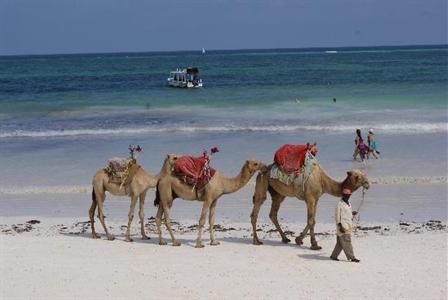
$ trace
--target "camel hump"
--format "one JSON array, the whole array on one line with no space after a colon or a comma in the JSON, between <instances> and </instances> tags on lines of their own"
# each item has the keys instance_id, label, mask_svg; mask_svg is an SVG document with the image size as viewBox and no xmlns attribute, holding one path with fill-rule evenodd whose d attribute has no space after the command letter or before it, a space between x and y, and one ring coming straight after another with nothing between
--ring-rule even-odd
<instances>
[{"instance_id":1,"label":"camel hump","mask_svg":"<svg viewBox=\"0 0 448 300\"><path fill-rule=\"evenodd\" d=\"M280 147L276 152L274 157L274 161L281 170L286 173L298 173L304 164L308 152L317 153L317 149L315 145L311 145L309 144L299 145L286 144Z\"/></svg>"},{"instance_id":2,"label":"camel hump","mask_svg":"<svg viewBox=\"0 0 448 300\"><path fill-rule=\"evenodd\" d=\"M109 182L114 183L120 184L120 188L128 185L131 183L140 167L140 166L134 158L124 159L117 158L109 159L107 166L103 169L109 178Z\"/></svg>"},{"instance_id":3,"label":"camel hump","mask_svg":"<svg viewBox=\"0 0 448 300\"><path fill-rule=\"evenodd\" d=\"M307 150L304 160L303 164L298 172L294 172L290 173L284 172L282 168L276 164L273 164L270 169L269 178L277 180L286 185L294 185L294 189L298 195L304 192L306 183L315 170L319 165L315 157Z\"/></svg>"},{"instance_id":4,"label":"camel hump","mask_svg":"<svg viewBox=\"0 0 448 300\"><path fill-rule=\"evenodd\" d=\"M203 156L199 157L185 156L181 156L175 161L174 170L175 175L189 185L197 187L198 189L202 189L211 179L215 174L216 170L210 167L208 158Z\"/></svg>"}]
</instances>

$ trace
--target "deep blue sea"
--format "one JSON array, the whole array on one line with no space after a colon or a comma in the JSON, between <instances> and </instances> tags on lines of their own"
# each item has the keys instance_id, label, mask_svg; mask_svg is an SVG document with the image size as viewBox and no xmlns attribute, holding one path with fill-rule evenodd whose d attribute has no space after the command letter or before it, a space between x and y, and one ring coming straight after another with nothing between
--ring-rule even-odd
<instances>
[{"instance_id":1,"label":"deep blue sea","mask_svg":"<svg viewBox=\"0 0 448 300\"><path fill-rule=\"evenodd\" d=\"M278 132L304 130L321 131L351 131L357 127L365 128L372 127L388 132L446 132L446 115L448 74L447 70L448 50L446 46L413 47L257 50L232 51L186 52L28 56L0 57L0 138L92 135L142 133L173 131L273 131ZM167 86L167 78L171 70L188 66L199 66L205 88L198 90L175 89Z\"/></svg>"},{"instance_id":2,"label":"deep blue sea","mask_svg":"<svg viewBox=\"0 0 448 300\"><path fill-rule=\"evenodd\" d=\"M332 177L341 178L350 168L363 168L371 178L383 178L384 182L394 184L394 180L407 181L406 192L395 185L390 191L383 186L377 190L383 203L395 203L413 200L410 212L429 198L436 203L431 209L446 216L446 181L447 159L448 45L435 46L214 51L174 52L23 56L0 56L0 199L7 197L13 202L30 194L85 193L83 187L88 186L95 171L104 166L108 158L127 155L128 144L141 144L144 149L139 161L151 173L157 172L166 153L198 155L213 145L222 150L213 159L214 166L228 176L237 173L245 159L256 158L269 164L276 149L284 143L318 142L318 159ZM363 165L352 161L354 132L359 127L365 135L368 128L375 129L382 158ZM186 66L198 66L204 85L202 89L182 89L167 87L167 80L170 71ZM418 191L409 182L421 178L437 184L436 192L421 193L430 186ZM238 200L237 193L229 199Z\"/></svg>"}]
</instances>

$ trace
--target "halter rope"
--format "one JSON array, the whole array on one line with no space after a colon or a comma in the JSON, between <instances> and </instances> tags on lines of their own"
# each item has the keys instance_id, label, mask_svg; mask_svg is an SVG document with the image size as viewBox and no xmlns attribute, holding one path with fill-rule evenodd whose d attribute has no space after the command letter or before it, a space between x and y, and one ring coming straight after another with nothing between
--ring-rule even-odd
<instances>
[{"instance_id":1,"label":"halter rope","mask_svg":"<svg viewBox=\"0 0 448 300\"><path fill-rule=\"evenodd\" d=\"M358 223L359 223L360 219L360 210L362 206L364 203L366 191L366 189L367 188L363 187L362 192L362 199L359 205L357 210L355 211L356 213L356 215L354 215L353 220Z\"/></svg>"}]
</instances>

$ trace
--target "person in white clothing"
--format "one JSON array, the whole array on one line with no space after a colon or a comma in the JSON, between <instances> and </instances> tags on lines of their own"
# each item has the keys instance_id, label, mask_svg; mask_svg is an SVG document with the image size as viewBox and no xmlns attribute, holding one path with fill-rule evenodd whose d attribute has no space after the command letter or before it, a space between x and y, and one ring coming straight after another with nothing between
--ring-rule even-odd
<instances>
[{"instance_id":1,"label":"person in white clothing","mask_svg":"<svg viewBox=\"0 0 448 300\"><path fill-rule=\"evenodd\" d=\"M337 206L335 215L336 219L337 235L337 241L334 249L330 257L333 260L339 261L338 257L343 249L348 260L355 262L361 262L354 255L353 249L351 241L351 233L353 229L353 225L352 221L353 215L351 205L349 199L352 193L350 189L344 188L342 193L342 197Z\"/></svg>"}]
</instances>

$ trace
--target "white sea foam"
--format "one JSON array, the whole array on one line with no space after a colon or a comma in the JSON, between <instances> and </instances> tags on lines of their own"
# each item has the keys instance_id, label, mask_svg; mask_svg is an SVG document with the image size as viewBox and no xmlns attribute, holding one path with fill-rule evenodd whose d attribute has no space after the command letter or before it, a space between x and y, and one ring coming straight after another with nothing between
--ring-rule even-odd
<instances>
[{"instance_id":1,"label":"white sea foam","mask_svg":"<svg viewBox=\"0 0 448 300\"><path fill-rule=\"evenodd\" d=\"M391 185L412 184L447 184L448 180L446 176L427 176L423 177L403 176L392 176L388 177L382 177L369 179L372 184L385 185Z\"/></svg>"},{"instance_id":2,"label":"white sea foam","mask_svg":"<svg viewBox=\"0 0 448 300\"><path fill-rule=\"evenodd\" d=\"M26 195L49 194L69 194L90 193L92 190L92 185L86 186L27 186L23 187L16 186L0 187L0 194L13 195Z\"/></svg>"},{"instance_id":3,"label":"white sea foam","mask_svg":"<svg viewBox=\"0 0 448 300\"><path fill-rule=\"evenodd\" d=\"M351 132L356 128L368 128L373 127L377 130L383 133L439 133L448 132L448 124L442 122L438 123L408 123L380 124L368 126L359 124L341 125L328 125L324 126L316 125L231 125L223 126L179 126L165 127L155 126L128 128L104 129L85 129L63 130L29 131L24 131L0 132L0 138L28 137L35 138L58 137L83 136L96 135L125 135L170 132L270 132L287 132L304 130L307 131L319 131L340 133Z\"/></svg>"},{"instance_id":4,"label":"white sea foam","mask_svg":"<svg viewBox=\"0 0 448 300\"><path fill-rule=\"evenodd\" d=\"M16 186L0 187L0 194L11 195L28 195L51 194L90 194L92 190L92 185L74 185L72 186L28 186L22 187ZM420 184L431 185L448 184L448 178L445 176L432 176L420 177L393 176L389 177L370 178L371 184L378 185L401 185ZM248 184L250 186L255 186L255 181L251 180Z\"/></svg>"}]
</instances>

